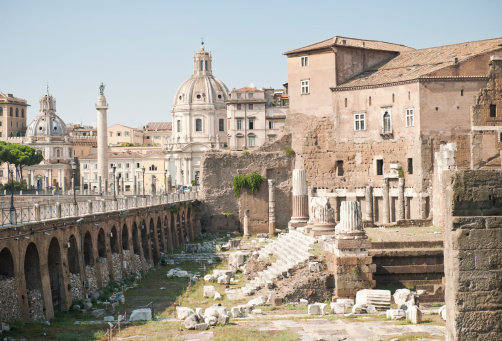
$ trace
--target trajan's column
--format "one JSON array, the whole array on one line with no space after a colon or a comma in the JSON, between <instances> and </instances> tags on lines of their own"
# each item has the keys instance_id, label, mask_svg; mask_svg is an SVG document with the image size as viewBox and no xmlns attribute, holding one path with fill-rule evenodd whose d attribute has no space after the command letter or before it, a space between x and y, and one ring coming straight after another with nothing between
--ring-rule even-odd
<instances>
[{"instance_id":1,"label":"trajan's column","mask_svg":"<svg viewBox=\"0 0 502 341\"><path fill-rule=\"evenodd\" d=\"M107 122L107 111L108 107L104 93L105 85L101 82L100 89L100 94L97 99L96 110L97 108L97 131L98 147L97 145L98 153L98 185L99 193L107 192L107 185L108 161Z\"/></svg>"}]
</instances>

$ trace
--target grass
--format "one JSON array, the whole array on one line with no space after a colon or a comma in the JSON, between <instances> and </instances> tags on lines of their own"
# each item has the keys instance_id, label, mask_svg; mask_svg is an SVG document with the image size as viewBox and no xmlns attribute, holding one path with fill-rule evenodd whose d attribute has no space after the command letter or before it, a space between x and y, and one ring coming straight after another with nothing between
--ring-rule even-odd
<instances>
[{"instance_id":1,"label":"grass","mask_svg":"<svg viewBox=\"0 0 502 341\"><path fill-rule=\"evenodd\" d=\"M321 251L320 246L319 244L312 244L308 246L314 250L310 250L309 253L310 253L315 256L316 256L316 257L320 255Z\"/></svg>"}]
</instances>

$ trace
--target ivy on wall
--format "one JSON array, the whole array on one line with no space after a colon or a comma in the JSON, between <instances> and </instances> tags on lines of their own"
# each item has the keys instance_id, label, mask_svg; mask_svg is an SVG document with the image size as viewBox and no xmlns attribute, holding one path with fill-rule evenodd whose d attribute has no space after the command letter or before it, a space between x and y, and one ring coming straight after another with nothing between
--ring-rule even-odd
<instances>
[{"instance_id":1,"label":"ivy on wall","mask_svg":"<svg viewBox=\"0 0 502 341\"><path fill-rule=\"evenodd\" d=\"M258 191L260 185L266 178L262 176L255 172L247 174L240 174L233 177L233 187L236 197L240 197L240 191L243 189L247 189L250 194Z\"/></svg>"}]
</instances>

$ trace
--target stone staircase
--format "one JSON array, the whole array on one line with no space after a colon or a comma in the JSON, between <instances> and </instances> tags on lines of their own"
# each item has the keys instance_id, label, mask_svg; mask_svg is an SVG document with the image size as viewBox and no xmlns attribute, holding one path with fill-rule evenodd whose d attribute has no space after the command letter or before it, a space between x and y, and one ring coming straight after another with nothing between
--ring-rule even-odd
<instances>
[{"instance_id":1,"label":"stone staircase","mask_svg":"<svg viewBox=\"0 0 502 341\"><path fill-rule=\"evenodd\" d=\"M263 271L258 273L258 276L256 277L247 284L244 290L251 293L263 287L271 288L273 281L284 277L288 277L292 270L301 264L309 261L309 259L314 257L308 250L310 245L314 243L316 239L309 236L297 230L290 230L288 233L280 234L276 240L262 248L259 252L259 259L263 260L273 255L277 260Z\"/></svg>"}]
</instances>

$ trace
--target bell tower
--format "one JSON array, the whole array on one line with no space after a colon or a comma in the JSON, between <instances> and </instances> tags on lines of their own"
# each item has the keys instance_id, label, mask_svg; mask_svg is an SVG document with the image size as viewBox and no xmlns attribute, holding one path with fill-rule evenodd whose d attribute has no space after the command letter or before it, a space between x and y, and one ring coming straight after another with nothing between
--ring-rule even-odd
<instances>
[{"instance_id":1,"label":"bell tower","mask_svg":"<svg viewBox=\"0 0 502 341\"><path fill-rule=\"evenodd\" d=\"M204 46L204 42L202 41L200 50L194 54L194 76L208 76L212 75L212 58L210 53L205 51Z\"/></svg>"}]
</instances>

